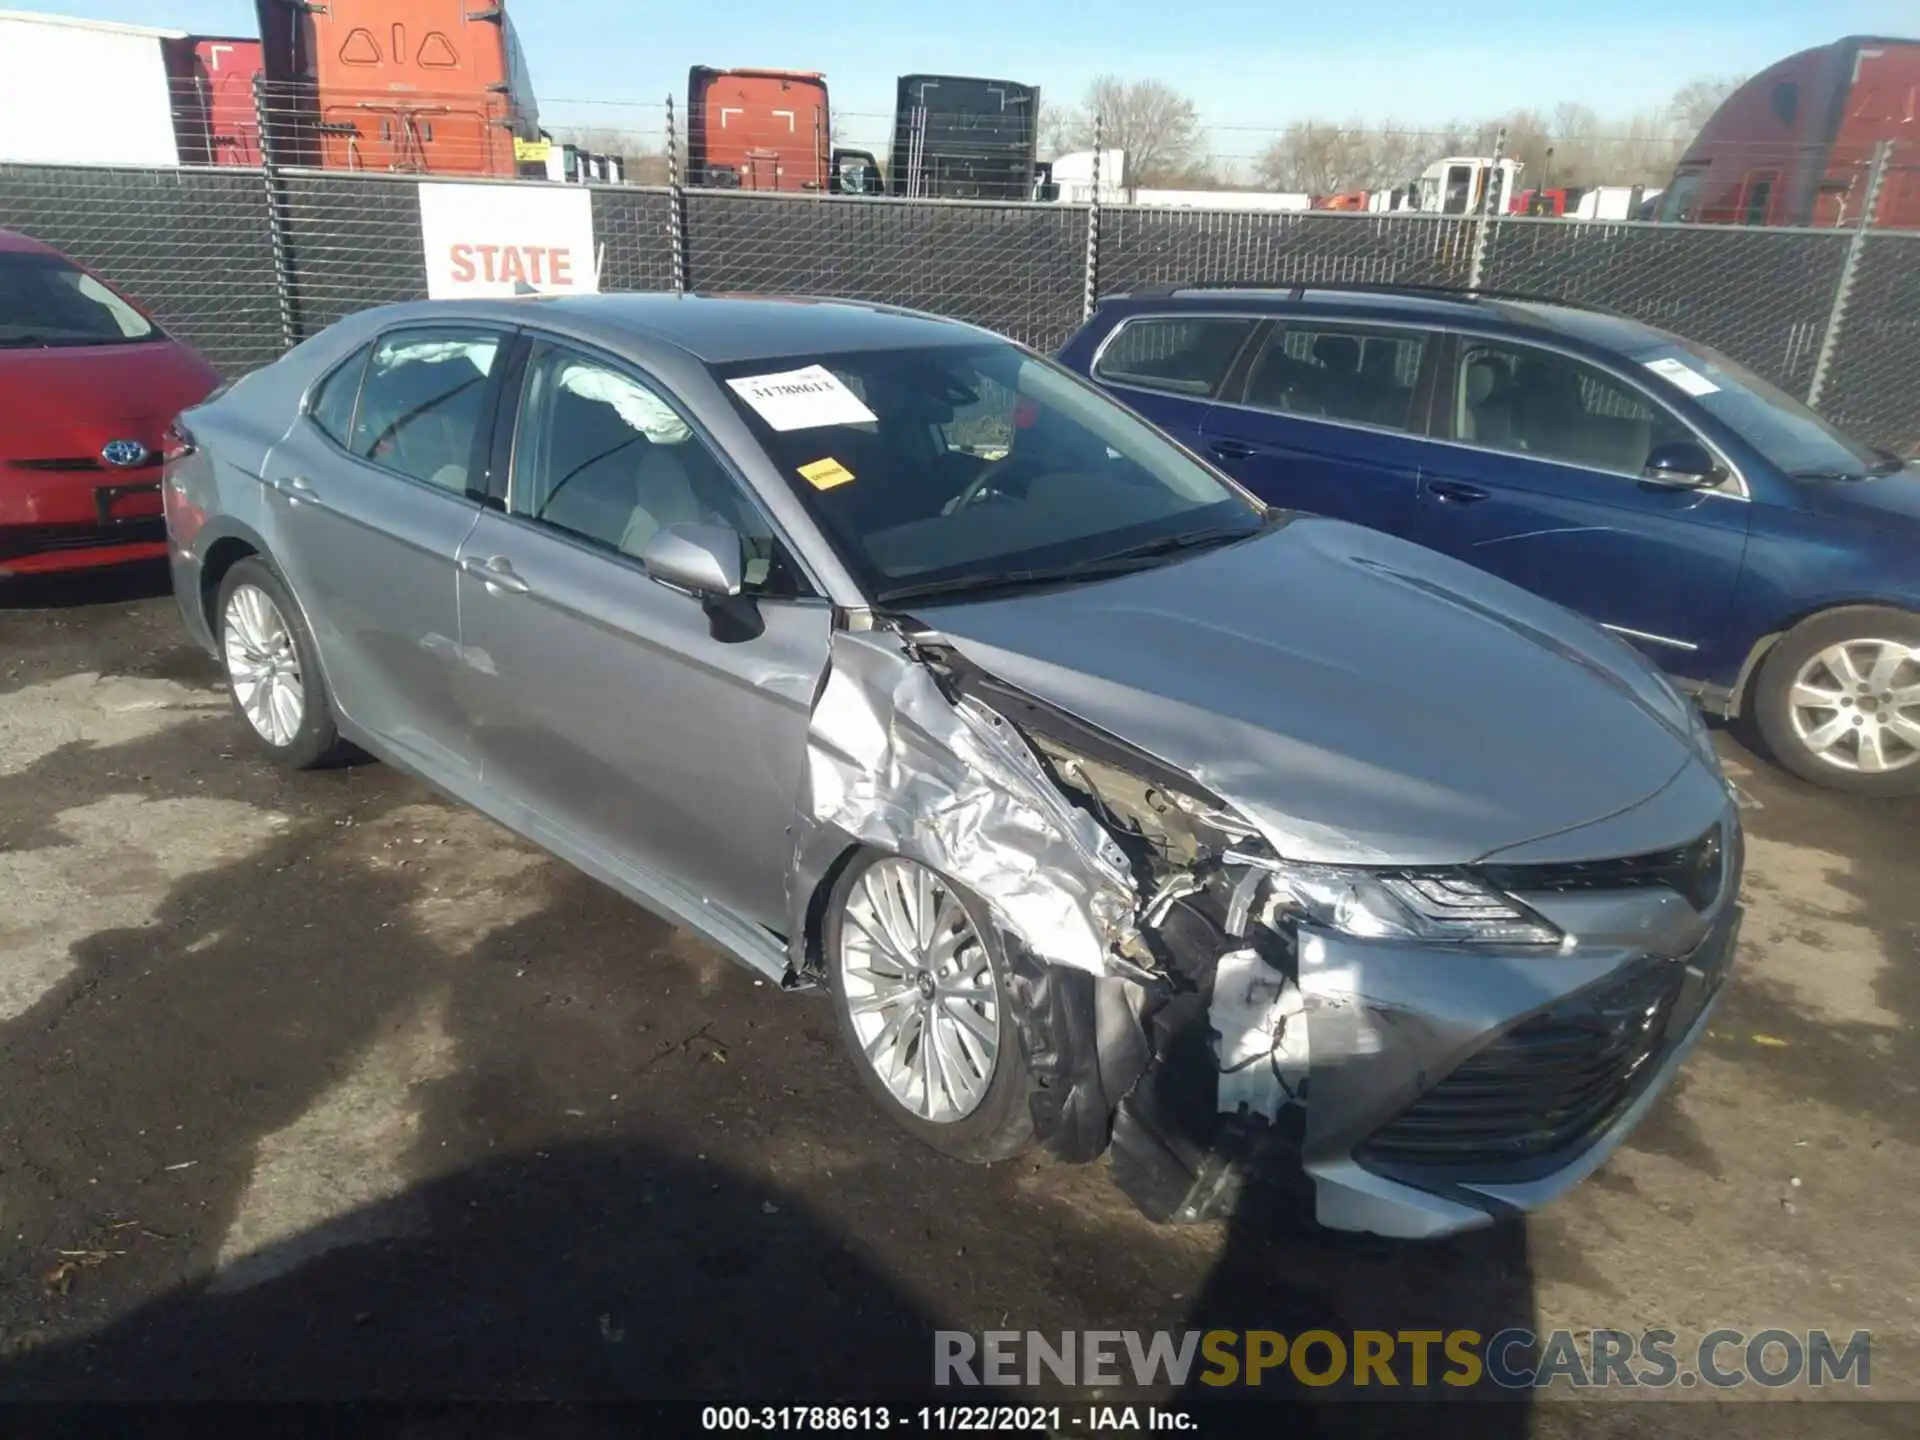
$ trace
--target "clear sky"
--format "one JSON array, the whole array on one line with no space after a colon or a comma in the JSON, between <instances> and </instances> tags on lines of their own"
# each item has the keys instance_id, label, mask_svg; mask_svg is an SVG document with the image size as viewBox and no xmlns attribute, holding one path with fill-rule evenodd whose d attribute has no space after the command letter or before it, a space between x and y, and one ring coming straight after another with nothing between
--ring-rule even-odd
<instances>
[{"instance_id":1,"label":"clear sky","mask_svg":"<svg viewBox=\"0 0 1920 1440\"><path fill-rule=\"evenodd\" d=\"M1307 6L1247 0L1056 0L1052 4L999 0L922 4L868 0L703 0L679 4L620 0L508 0L547 124L590 123L652 131L668 92L683 106L689 65L764 66L825 71L847 142L880 145L888 132L895 76L915 72L979 74L1040 84L1046 103L1076 101L1090 78L1105 73L1166 81L1196 101L1219 154L1252 155L1263 141L1252 133L1304 118L1434 123L1574 100L1610 116L1659 105L1688 80L1756 70L1799 49L1858 33L1920 36L1920 0L1328 0ZM1 5L208 33L258 34L252 0L0 0ZM625 102L648 110L579 105L583 101Z\"/></svg>"}]
</instances>

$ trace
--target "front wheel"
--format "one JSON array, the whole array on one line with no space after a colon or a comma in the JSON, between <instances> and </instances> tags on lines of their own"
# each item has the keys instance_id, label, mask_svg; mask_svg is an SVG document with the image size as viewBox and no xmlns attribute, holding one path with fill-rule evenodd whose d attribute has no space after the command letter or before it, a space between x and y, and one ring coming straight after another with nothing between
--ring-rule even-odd
<instances>
[{"instance_id":1,"label":"front wheel","mask_svg":"<svg viewBox=\"0 0 1920 1440\"><path fill-rule=\"evenodd\" d=\"M1031 1083L1009 997L1005 959L996 933L977 900L927 867L898 856L869 852L857 857L841 875L830 897L823 939L840 1036L867 1089L898 1125L937 1150L960 1159L984 1163L1016 1155L1032 1139Z\"/></svg>"},{"instance_id":2,"label":"front wheel","mask_svg":"<svg viewBox=\"0 0 1920 1440\"><path fill-rule=\"evenodd\" d=\"M1762 667L1755 693L1755 722L1771 753L1787 768L1813 783L1862 795L1886 797L1920 793L1920 615L1881 607L1859 607L1812 617L1776 644Z\"/></svg>"}]
</instances>

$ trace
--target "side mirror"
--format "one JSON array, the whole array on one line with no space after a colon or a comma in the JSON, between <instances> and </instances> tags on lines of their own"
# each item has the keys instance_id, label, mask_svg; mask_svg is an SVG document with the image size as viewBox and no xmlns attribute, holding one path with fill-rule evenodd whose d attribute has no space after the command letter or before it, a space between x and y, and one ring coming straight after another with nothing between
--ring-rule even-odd
<instances>
[{"instance_id":1,"label":"side mirror","mask_svg":"<svg viewBox=\"0 0 1920 1440\"><path fill-rule=\"evenodd\" d=\"M1650 453L1643 467L1642 478L1645 482L1670 488L1699 489L1711 488L1725 478L1725 472L1705 447L1695 442L1681 441L1656 446Z\"/></svg>"},{"instance_id":2,"label":"side mirror","mask_svg":"<svg viewBox=\"0 0 1920 1440\"><path fill-rule=\"evenodd\" d=\"M743 552L739 534L724 526L704 523L682 522L663 527L648 541L641 554L642 565L651 579L703 599L728 598L740 595L743 582Z\"/></svg>"}]
</instances>

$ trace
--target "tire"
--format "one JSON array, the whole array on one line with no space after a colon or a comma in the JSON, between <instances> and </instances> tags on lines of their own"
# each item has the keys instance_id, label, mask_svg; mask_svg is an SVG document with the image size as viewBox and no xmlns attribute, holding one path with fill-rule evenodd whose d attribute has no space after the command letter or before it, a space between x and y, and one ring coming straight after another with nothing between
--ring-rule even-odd
<instances>
[{"instance_id":1,"label":"tire","mask_svg":"<svg viewBox=\"0 0 1920 1440\"><path fill-rule=\"evenodd\" d=\"M1031 1079L1009 995L1006 960L996 932L977 898L931 871L899 857L868 850L848 864L830 894L823 926L824 951L837 1026L849 1059L878 1105L904 1130L937 1151L968 1162L985 1163L1010 1158L1032 1141ZM891 964L904 971L883 933L878 943L869 936L877 896L903 893L889 886L922 877L930 882L934 899L936 944L929 979L901 980L902 1003L886 1008L873 1004L882 976L870 967ZM901 1095L881 1072L889 1058L903 1057L921 1079ZM937 1009L944 1016L934 1028L943 1043L930 1047L919 1042L910 1012L917 1010L923 1024ZM867 1048L889 1025L904 1043L885 1047L880 1063L868 1058ZM982 1066L983 1028L993 1034L991 1064ZM957 935L950 958L943 958L939 937ZM953 987L940 995L928 996L926 986L936 983ZM937 1061L936 1084L928 1085L925 1065ZM974 1095L968 1081L984 1080ZM982 1002L991 996L990 1020ZM961 1024L963 1009L974 1018Z\"/></svg>"},{"instance_id":2,"label":"tire","mask_svg":"<svg viewBox=\"0 0 1920 1440\"><path fill-rule=\"evenodd\" d=\"M222 579L214 618L219 650L234 710L257 749L277 763L291 769L321 768L343 758L347 748L338 732L313 641L283 581L261 557L250 557L236 562ZM248 676L250 666L267 669L266 679Z\"/></svg>"},{"instance_id":3,"label":"tire","mask_svg":"<svg viewBox=\"0 0 1920 1440\"><path fill-rule=\"evenodd\" d=\"M1754 722L1769 752L1784 767L1816 785L1864 796L1891 797L1920 793L1920 614L1883 607L1854 607L1811 617L1778 642L1762 664L1754 694ZM1807 703L1814 696L1833 698L1832 706Z\"/></svg>"}]
</instances>

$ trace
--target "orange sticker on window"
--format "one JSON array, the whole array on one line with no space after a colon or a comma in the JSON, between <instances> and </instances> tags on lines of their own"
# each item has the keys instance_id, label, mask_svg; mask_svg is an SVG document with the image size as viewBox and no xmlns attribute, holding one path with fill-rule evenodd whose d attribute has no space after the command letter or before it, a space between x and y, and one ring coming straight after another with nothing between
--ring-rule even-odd
<instances>
[{"instance_id":1,"label":"orange sticker on window","mask_svg":"<svg viewBox=\"0 0 1920 1440\"><path fill-rule=\"evenodd\" d=\"M799 475L819 490L827 490L852 481L855 477L853 473L835 459L828 457L797 468Z\"/></svg>"}]
</instances>

